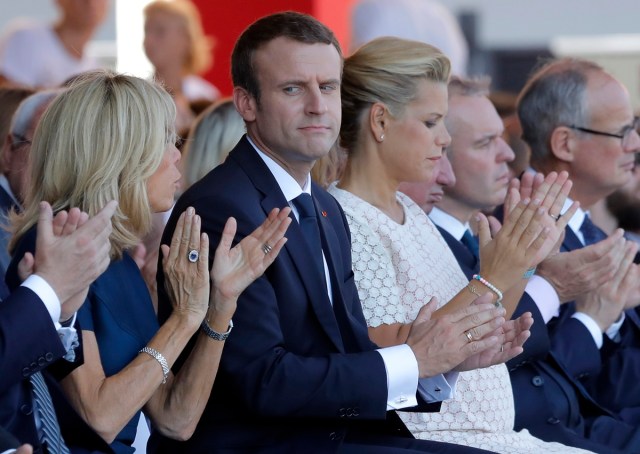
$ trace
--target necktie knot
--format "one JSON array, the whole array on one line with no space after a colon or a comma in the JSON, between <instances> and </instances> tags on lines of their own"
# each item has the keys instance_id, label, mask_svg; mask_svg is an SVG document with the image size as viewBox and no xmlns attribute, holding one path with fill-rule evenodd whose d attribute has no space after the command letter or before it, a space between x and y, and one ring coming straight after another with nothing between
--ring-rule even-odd
<instances>
[{"instance_id":1,"label":"necktie knot","mask_svg":"<svg viewBox=\"0 0 640 454\"><path fill-rule=\"evenodd\" d=\"M479 257L479 244L477 240L470 231L471 230L466 229L461 240L461 241L473 255L477 260Z\"/></svg>"},{"instance_id":2,"label":"necktie knot","mask_svg":"<svg viewBox=\"0 0 640 454\"><path fill-rule=\"evenodd\" d=\"M314 204L311 196L307 193L303 193L296 197L293 201L298 211L299 216L300 220L308 218L315 218L316 216Z\"/></svg>"},{"instance_id":3,"label":"necktie knot","mask_svg":"<svg viewBox=\"0 0 640 454\"><path fill-rule=\"evenodd\" d=\"M598 242L606 238L608 236L591 221L589 216L590 215L586 214L583 222L580 228L580 230L584 238L585 245L590 245Z\"/></svg>"}]
</instances>

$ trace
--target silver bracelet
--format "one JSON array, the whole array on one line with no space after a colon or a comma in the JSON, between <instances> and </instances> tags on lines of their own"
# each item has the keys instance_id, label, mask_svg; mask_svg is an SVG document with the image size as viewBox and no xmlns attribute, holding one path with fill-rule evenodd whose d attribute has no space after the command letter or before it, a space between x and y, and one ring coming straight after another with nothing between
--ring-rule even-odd
<instances>
[{"instance_id":1,"label":"silver bracelet","mask_svg":"<svg viewBox=\"0 0 640 454\"><path fill-rule=\"evenodd\" d=\"M165 357L159 352L151 347L146 346L137 353L145 353L151 356L158 361L162 368L163 376L162 384L165 384L170 370L167 362Z\"/></svg>"},{"instance_id":2,"label":"silver bracelet","mask_svg":"<svg viewBox=\"0 0 640 454\"><path fill-rule=\"evenodd\" d=\"M233 321L230 319L228 329L225 333L219 333L212 329L209 325L206 320L202 320L201 327L202 331L209 337L215 340L220 341L225 341L228 337L233 327Z\"/></svg>"}]
</instances>

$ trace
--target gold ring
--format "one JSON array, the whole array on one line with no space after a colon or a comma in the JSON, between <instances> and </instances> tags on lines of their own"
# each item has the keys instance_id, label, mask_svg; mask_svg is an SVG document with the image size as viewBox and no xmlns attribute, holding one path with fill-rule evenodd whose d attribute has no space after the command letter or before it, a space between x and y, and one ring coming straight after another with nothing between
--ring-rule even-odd
<instances>
[{"instance_id":1,"label":"gold ring","mask_svg":"<svg viewBox=\"0 0 640 454\"><path fill-rule=\"evenodd\" d=\"M473 342L473 337L470 331L467 331L464 333L469 342Z\"/></svg>"},{"instance_id":2,"label":"gold ring","mask_svg":"<svg viewBox=\"0 0 640 454\"><path fill-rule=\"evenodd\" d=\"M553 219L557 222L559 219L561 215L560 214L556 215L554 215L550 213L548 213L551 218Z\"/></svg>"}]
</instances>

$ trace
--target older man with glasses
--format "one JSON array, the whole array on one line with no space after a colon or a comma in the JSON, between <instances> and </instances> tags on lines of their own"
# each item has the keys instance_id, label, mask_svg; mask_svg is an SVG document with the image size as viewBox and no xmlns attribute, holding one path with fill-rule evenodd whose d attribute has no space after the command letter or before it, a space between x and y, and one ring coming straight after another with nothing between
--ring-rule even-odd
<instances>
[{"instance_id":1,"label":"older man with glasses","mask_svg":"<svg viewBox=\"0 0 640 454\"><path fill-rule=\"evenodd\" d=\"M523 129L523 137L532 149L531 166L544 173L567 170L574 184L569 196L580 203L581 207L568 223L561 251L573 251L606 239L607 235L591 221L588 209L630 181L635 164L635 154L640 150L639 121L634 116L628 92L622 84L598 65L584 60L564 59L551 62L540 69L530 78L519 97L518 113ZM640 422L640 394L636 391L640 373L640 321L636 307L640 301L640 268L632 262L640 262L636 245L618 237L615 248L619 246L618 270L610 276L606 284L563 307L553 326L552 348L568 371L582 383L600 403L629 423L636 425ZM613 234L621 237L620 231Z\"/></svg>"}]
</instances>

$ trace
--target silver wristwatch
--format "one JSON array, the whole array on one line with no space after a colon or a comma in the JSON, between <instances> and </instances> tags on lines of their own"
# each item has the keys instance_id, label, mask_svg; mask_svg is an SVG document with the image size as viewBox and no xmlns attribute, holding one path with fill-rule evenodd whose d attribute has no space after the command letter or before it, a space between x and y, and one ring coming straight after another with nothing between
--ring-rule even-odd
<instances>
[{"instance_id":1,"label":"silver wristwatch","mask_svg":"<svg viewBox=\"0 0 640 454\"><path fill-rule=\"evenodd\" d=\"M207 336L215 340L221 341L225 341L228 337L231 332L234 325L232 320L229 321L229 325L228 330L224 333L219 333L212 329L208 324L206 320L203 320L201 324L201 328Z\"/></svg>"}]
</instances>

